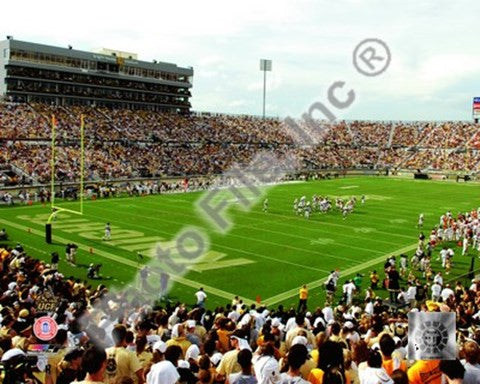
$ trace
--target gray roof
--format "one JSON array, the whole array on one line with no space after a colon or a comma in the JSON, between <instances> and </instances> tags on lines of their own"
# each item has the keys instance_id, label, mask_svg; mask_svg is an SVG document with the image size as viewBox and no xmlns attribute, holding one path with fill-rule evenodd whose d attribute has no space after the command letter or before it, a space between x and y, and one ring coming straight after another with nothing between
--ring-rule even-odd
<instances>
[{"instance_id":1,"label":"gray roof","mask_svg":"<svg viewBox=\"0 0 480 384\"><path fill-rule=\"evenodd\" d=\"M79 59L97 61L109 63L116 63L118 58L114 56L73 49L64 48L10 39L0 42L0 46L8 45L10 49L14 49L44 53L45 54L60 55ZM193 68L191 67L186 68L177 66L176 64L163 62L154 63L145 61L130 59L124 59L124 64L130 66L162 71L189 76L193 76Z\"/></svg>"}]
</instances>

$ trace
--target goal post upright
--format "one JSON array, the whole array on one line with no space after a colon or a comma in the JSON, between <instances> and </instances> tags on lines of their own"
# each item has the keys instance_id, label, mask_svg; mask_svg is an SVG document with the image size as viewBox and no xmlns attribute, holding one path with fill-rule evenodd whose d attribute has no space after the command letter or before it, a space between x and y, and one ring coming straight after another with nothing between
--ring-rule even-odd
<instances>
[{"instance_id":1,"label":"goal post upright","mask_svg":"<svg viewBox=\"0 0 480 384\"><path fill-rule=\"evenodd\" d=\"M80 206L80 210L78 211L62 207L55 207L55 157L56 153L55 149L56 139L56 123L57 123L54 113L51 116L51 169L51 194L50 199L51 213L47 220L45 228L46 242L50 244L52 243L52 229L51 222L58 213L64 211L79 215L83 215L84 182L84 150L85 152L84 143L84 115L80 115L80 184L79 188Z\"/></svg>"},{"instance_id":2,"label":"goal post upright","mask_svg":"<svg viewBox=\"0 0 480 384\"><path fill-rule=\"evenodd\" d=\"M53 113L51 116L51 196L50 198L51 206L52 210L54 206L55 194L55 152L56 130L56 121L55 116Z\"/></svg>"},{"instance_id":3,"label":"goal post upright","mask_svg":"<svg viewBox=\"0 0 480 384\"><path fill-rule=\"evenodd\" d=\"M80 198L80 214L83 215L83 208L84 186L84 116L85 115L81 114L80 119L80 192L79 196Z\"/></svg>"}]
</instances>

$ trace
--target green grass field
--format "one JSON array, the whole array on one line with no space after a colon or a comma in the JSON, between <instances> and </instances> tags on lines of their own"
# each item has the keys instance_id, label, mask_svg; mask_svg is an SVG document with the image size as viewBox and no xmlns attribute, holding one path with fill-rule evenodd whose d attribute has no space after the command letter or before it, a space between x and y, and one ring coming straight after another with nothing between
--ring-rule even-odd
<instances>
[{"instance_id":1,"label":"green grass field","mask_svg":"<svg viewBox=\"0 0 480 384\"><path fill-rule=\"evenodd\" d=\"M416 227L419 212L425 213L424 231L426 236L444 211L451 210L454 214L480 206L480 185L370 177L348 178L284 184L266 189L270 205L268 213L262 212L262 200L249 211L243 211L234 203L229 211L233 226L227 234L217 233L196 210L195 202L204 192L125 198L102 199L85 202L83 216L62 212L53 223L54 245L45 244L44 226L51 209L39 205L0 208L0 227L5 227L10 235L10 246L21 241L30 255L49 261L51 251L57 251L61 254L60 271L66 276L72 275L85 279L89 263L103 263L101 273L104 279L92 282L123 288L130 284L142 263L148 262L149 257L139 260L136 252L146 253L158 242L170 242L181 229L193 225L204 229L211 241L210 249L200 263L190 265L186 274L178 278L170 293L171 298L194 304L193 293L201 286L206 287L209 307L230 302L236 293L251 303L259 297L267 305L296 305L298 288L304 283L310 287L309 309L323 304L324 296L323 283L330 270L340 268L341 281L358 273L366 273L376 268L383 279L383 263L388 255L404 253L411 255L416 246L419 231ZM326 214L314 213L309 221L293 214L293 199L305 195L310 199L313 194L336 196L367 196L366 205L358 204L354 213L344 220L339 212L335 210ZM456 246L455 267L449 278L464 274L470 265L470 257L461 256L461 249ZM64 257L65 244L69 240L79 245L76 268L68 265ZM101 241L106 221L112 224L112 241ZM65 202L57 205L77 210L78 202ZM158 275L152 275L149 282L152 287L159 287ZM433 261L434 270L438 270L439 262ZM379 296L387 296L386 292L378 291ZM365 275L364 285L369 281Z\"/></svg>"}]
</instances>

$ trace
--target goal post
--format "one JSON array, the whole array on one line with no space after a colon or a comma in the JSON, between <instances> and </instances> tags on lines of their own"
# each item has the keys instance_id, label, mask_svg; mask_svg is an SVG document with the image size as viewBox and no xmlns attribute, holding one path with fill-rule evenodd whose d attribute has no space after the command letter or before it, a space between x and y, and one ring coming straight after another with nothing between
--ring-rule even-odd
<instances>
[{"instance_id":1,"label":"goal post","mask_svg":"<svg viewBox=\"0 0 480 384\"><path fill-rule=\"evenodd\" d=\"M50 244L52 243L52 221L59 212L67 212L78 215L83 215L84 184L84 159L85 155L84 140L84 129L85 123L84 114L80 115L80 174L79 197L80 209L78 210L69 209L64 207L55 206L55 171L56 149L56 134L57 121L55 115L51 114L51 158L50 163L51 167L50 200L51 213L47 221L45 228L45 232L46 242Z\"/></svg>"}]
</instances>

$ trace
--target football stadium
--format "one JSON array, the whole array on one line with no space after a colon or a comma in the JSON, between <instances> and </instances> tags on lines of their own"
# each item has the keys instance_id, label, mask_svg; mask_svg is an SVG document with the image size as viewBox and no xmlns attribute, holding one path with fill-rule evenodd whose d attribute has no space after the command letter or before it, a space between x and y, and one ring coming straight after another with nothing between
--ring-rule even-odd
<instances>
[{"instance_id":1,"label":"football stadium","mask_svg":"<svg viewBox=\"0 0 480 384\"><path fill-rule=\"evenodd\" d=\"M260 59L263 84L262 114L218 111L213 102L210 111L196 109L196 77L203 81L204 69L158 60L143 60L139 53L109 49L91 50L8 37L0 43L0 383L41 383L254 384L480 383L480 124L480 98L473 94L461 102L471 119L424 119L336 118L352 105L360 90L338 80L331 85L323 102L315 101L294 118L285 110L272 117L267 111L267 78L276 68L271 59ZM395 57L384 40L367 38L353 50L353 63L360 76L384 76Z\"/></svg>"}]
</instances>

